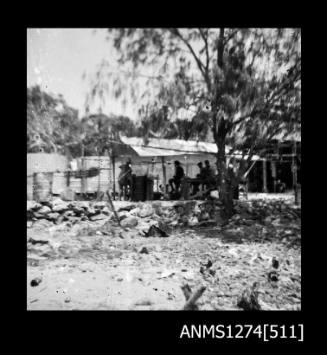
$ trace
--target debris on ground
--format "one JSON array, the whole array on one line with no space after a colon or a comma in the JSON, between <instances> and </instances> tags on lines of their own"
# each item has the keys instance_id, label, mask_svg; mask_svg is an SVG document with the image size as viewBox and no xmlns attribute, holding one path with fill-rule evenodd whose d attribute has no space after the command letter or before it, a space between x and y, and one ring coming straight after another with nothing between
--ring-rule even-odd
<instances>
[{"instance_id":1,"label":"debris on ground","mask_svg":"<svg viewBox=\"0 0 327 355\"><path fill-rule=\"evenodd\" d=\"M37 277L37 278L32 279L30 283L31 286L34 287L38 286L42 281L42 278L41 277Z\"/></svg>"},{"instance_id":2,"label":"debris on ground","mask_svg":"<svg viewBox=\"0 0 327 355\"><path fill-rule=\"evenodd\" d=\"M206 287L205 286L201 286L193 293L189 285L187 284L182 286L182 290L186 299L186 302L183 308L183 310L198 310L199 308L197 304L196 303L197 301L202 295L206 289Z\"/></svg>"},{"instance_id":3,"label":"debris on ground","mask_svg":"<svg viewBox=\"0 0 327 355\"><path fill-rule=\"evenodd\" d=\"M261 310L261 307L258 300L258 292L257 288L258 286L256 282L250 287L247 287L243 292L237 303L237 306L247 311L257 310Z\"/></svg>"},{"instance_id":4,"label":"debris on ground","mask_svg":"<svg viewBox=\"0 0 327 355\"><path fill-rule=\"evenodd\" d=\"M260 296L259 306L264 310L290 310L301 309L301 208L285 198L266 199L261 198L234 201L235 215L224 225L219 218L221 205L218 201L165 201L143 202L113 201L120 218L121 227L105 201L64 201L60 198L39 202L27 201L27 267L29 281L42 276L47 279L47 287L43 290L30 282L28 289L28 309L84 309L136 309L135 301L150 296L152 304L137 305L137 309L183 309L187 300L180 286L186 282L193 291L201 285L207 289L196 302L202 310L227 310L256 309L256 296ZM66 303L56 290L65 289L68 284L70 288L71 301ZM252 291L246 288L255 283L260 284L260 290ZM70 283L72 277L76 282Z\"/></svg>"}]
</instances>

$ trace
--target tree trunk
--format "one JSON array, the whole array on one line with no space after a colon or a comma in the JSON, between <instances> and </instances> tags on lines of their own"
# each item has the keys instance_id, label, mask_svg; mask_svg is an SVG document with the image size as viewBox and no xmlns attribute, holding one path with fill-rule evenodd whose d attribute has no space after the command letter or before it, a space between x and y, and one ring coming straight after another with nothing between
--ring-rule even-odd
<instances>
[{"instance_id":1,"label":"tree trunk","mask_svg":"<svg viewBox=\"0 0 327 355\"><path fill-rule=\"evenodd\" d=\"M234 184L234 180L231 172L226 166L225 144L225 140L226 136L222 126L219 135L218 133L217 146L218 150L217 157L218 181L219 198L222 203L223 207L221 211L221 216L223 220L227 222L229 218L233 215L233 204Z\"/></svg>"}]
</instances>

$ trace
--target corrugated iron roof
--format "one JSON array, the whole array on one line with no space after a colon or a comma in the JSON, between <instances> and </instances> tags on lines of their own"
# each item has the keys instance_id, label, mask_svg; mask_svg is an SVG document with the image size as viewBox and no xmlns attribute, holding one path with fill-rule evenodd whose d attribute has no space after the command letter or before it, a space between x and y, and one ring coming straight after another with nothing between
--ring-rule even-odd
<instances>
[{"instance_id":1,"label":"corrugated iron roof","mask_svg":"<svg viewBox=\"0 0 327 355\"><path fill-rule=\"evenodd\" d=\"M148 142L145 146L143 138L133 137L121 137L122 142L132 147L136 151L138 155L143 156L162 156L183 155L187 154L210 153L214 154L217 153L217 148L216 144L212 143L192 141L188 141L176 139L169 139L149 138Z\"/></svg>"},{"instance_id":2,"label":"corrugated iron roof","mask_svg":"<svg viewBox=\"0 0 327 355\"><path fill-rule=\"evenodd\" d=\"M143 138L133 137L121 137L121 141L125 144L129 145L138 155L142 157L157 156L172 156L190 154L199 154L203 153L210 154L217 154L217 147L215 143L202 142L194 141L189 141L174 139L168 139L150 138L147 145L144 144ZM233 155L237 158L242 158L242 153L239 151L235 151ZM230 151L230 147L226 146L226 155ZM252 156L252 160L256 160L260 158L256 156ZM245 155L245 160L247 157Z\"/></svg>"}]
</instances>

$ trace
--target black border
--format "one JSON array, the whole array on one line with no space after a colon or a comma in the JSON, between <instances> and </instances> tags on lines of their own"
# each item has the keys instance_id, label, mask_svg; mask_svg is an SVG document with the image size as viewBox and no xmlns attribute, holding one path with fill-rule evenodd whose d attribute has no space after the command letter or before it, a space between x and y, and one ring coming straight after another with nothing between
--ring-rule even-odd
<instances>
[{"instance_id":1,"label":"black border","mask_svg":"<svg viewBox=\"0 0 327 355\"><path fill-rule=\"evenodd\" d=\"M284 324L291 323L305 323L305 339L315 335L314 329L308 329L311 323L305 321L305 316L315 316L310 309L316 309L316 303L309 301L310 293L314 292L309 283L313 282L312 276L306 268L302 267L302 311L273 311L257 312L225 311L221 312L213 311L188 312L170 311L113 311L109 312L97 311L75 311L69 312L47 311L26 311L27 292L26 287L26 203L26 101L26 61L27 57L26 48L26 29L34 27L84 27L77 24L73 26L65 24L48 26L42 19L20 28L17 41L11 43L11 50L10 62L17 59L15 74L11 82L13 86L10 92L16 94L9 97L14 99L10 107L20 116L18 125L16 119L7 119L14 126L10 129L14 134L14 142L10 139L11 143L17 148L14 167L10 157L7 167L20 170L15 174L11 185L15 187L14 191L8 189L9 197L5 200L10 202L5 206L10 210L18 212L17 201L21 201L21 214L18 221L18 213L15 213L15 218L12 222L17 229L15 242L15 259L10 261L18 267L14 274L14 282L23 288L11 293L10 297L14 302L14 310L22 315L25 330L32 334L37 329L38 337L51 331L51 334L63 333L63 338L67 338L67 332L77 334L79 339L87 341L87 337L95 336L95 339L104 337L109 344L125 340L129 343L137 342L146 343L151 339L161 343L172 342L179 343L202 344L207 342L216 344L229 343L236 343L243 344L243 341L222 340L210 339L200 340L192 339L188 341L179 339L181 328L184 323L191 324L210 324L264 323ZM258 27L303 27L299 24L271 22L261 23L256 22L244 24L236 20L228 23L229 26ZM200 21L190 24L188 19L178 17L179 22L174 23L180 27L205 26L218 27L210 14L210 7L206 17L201 17ZM310 224L307 219L302 225L302 254L304 249L306 256L302 255L302 265L311 263L308 258L310 245L305 239L310 233ZM118 27L151 26L152 21L157 23L152 25L167 27L173 24L162 24L153 17L141 24L133 23L126 24L110 22L109 27ZM308 167L304 169L306 176L315 155L309 152L310 146L309 142L302 151L302 156L306 156L304 164L308 163ZM310 206L309 196L302 187L303 206ZM17 98L18 84L21 84L21 107L17 103ZM308 142L310 125L305 123L302 133L306 134ZM105 23L101 25L96 24L84 26L88 28L95 27L107 27ZM306 32L302 29L302 35L306 36ZM18 281L18 275L22 275L22 279ZM11 270L9 279L13 279ZM23 69L22 74L17 68ZM283 14L287 16L285 8ZM303 182L306 186L306 177ZM304 276L307 271L309 276ZM279 340L284 345L285 341Z\"/></svg>"}]
</instances>

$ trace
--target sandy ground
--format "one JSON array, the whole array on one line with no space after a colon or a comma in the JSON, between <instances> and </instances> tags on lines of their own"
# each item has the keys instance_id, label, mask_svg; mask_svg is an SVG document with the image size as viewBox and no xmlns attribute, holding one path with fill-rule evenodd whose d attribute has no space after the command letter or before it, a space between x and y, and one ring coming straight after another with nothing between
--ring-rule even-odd
<instances>
[{"instance_id":1,"label":"sandy ground","mask_svg":"<svg viewBox=\"0 0 327 355\"><path fill-rule=\"evenodd\" d=\"M186 301L181 289L181 285L188 284L193 290L203 284L207 289L198 302L200 310L241 310L237 305L237 300L244 288L252 285L254 281L259 282L259 301L263 310L296 310L301 308L301 246L288 244L280 241L257 241L247 235L240 239L230 238L217 228L175 229L168 238L152 237L147 238L130 234L125 236L84 235L55 226L46 228L28 228L28 237L45 240L49 242L28 251L27 280L27 310L181 310ZM274 284L268 281L267 275L271 267L271 261L274 256L279 262L279 281ZM201 266L209 260L213 263L210 269L200 272ZM30 281L38 277L42 281L36 286L32 287ZM147 253L140 252L144 246Z\"/></svg>"}]
</instances>

